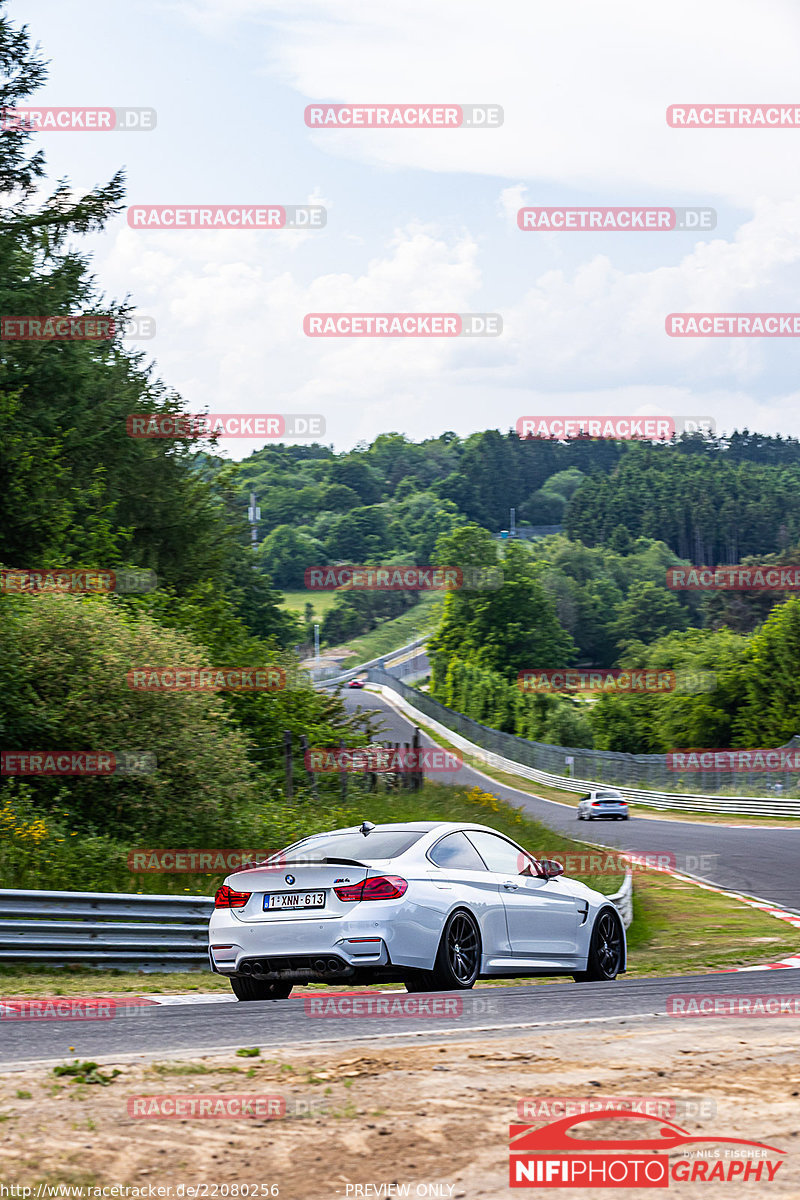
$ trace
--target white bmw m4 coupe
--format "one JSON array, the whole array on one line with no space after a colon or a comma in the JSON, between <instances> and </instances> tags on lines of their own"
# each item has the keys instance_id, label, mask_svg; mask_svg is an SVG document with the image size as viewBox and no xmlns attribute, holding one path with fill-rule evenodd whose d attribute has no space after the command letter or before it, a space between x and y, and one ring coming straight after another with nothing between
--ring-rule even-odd
<instances>
[{"instance_id":1,"label":"white bmw m4 coupe","mask_svg":"<svg viewBox=\"0 0 800 1200\"><path fill-rule=\"evenodd\" d=\"M230 874L217 892L209 930L209 961L213 971L228 976L238 1000L285 999L295 982L348 983L403 982L409 992L469 989L480 978L571 974L576 981L611 980L626 969L626 939L620 915L608 898L577 881L566 879L559 863L536 860L510 839L486 826L427 821L376 825L364 824L305 838L262 863Z\"/></svg>"}]
</instances>

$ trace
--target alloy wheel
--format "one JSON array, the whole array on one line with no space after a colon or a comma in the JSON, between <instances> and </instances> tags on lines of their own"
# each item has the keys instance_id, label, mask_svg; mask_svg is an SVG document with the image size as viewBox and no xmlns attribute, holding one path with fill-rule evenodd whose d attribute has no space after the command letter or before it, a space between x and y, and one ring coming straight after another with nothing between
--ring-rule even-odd
<instances>
[{"instance_id":1,"label":"alloy wheel","mask_svg":"<svg viewBox=\"0 0 800 1200\"><path fill-rule=\"evenodd\" d=\"M456 914L449 927L447 938L447 954L450 968L455 978L461 983L468 983L477 971L479 947L477 930L470 918L462 914Z\"/></svg>"}]
</instances>

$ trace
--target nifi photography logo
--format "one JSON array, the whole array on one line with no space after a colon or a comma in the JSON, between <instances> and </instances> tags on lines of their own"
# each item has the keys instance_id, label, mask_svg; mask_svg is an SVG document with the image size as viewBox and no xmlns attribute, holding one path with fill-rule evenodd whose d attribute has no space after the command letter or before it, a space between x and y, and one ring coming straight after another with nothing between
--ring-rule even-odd
<instances>
[{"instance_id":1,"label":"nifi photography logo","mask_svg":"<svg viewBox=\"0 0 800 1200\"><path fill-rule=\"evenodd\" d=\"M620 1109L569 1116L543 1126L514 1124L510 1126L510 1187L667 1188L671 1183L743 1181L752 1184L773 1183L786 1152L760 1142L709 1134L696 1136L670 1121ZM630 1136L606 1138L598 1136L609 1122L629 1122Z\"/></svg>"}]
</instances>

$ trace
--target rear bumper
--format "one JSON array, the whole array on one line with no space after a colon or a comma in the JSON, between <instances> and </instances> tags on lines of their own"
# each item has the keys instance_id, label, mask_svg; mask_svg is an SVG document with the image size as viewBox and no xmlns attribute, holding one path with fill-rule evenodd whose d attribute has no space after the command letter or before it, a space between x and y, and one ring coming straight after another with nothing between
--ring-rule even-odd
<instances>
[{"instance_id":1,"label":"rear bumper","mask_svg":"<svg viewBox=\"0 0 800 1200\"><path fill-rule=\"evenodd\" d=\"M263 949L257 950L251 945L247 947L235 943L218 941L213 933L208 950L212 970L223 975L242 975L274 980L316 980L329 982L348 979L366 971L391 967L391 959L384 938L355 939L341 937L330 945L320 946L310 953L299 947L292 953Z\"/></svg>"},{"instance_id":2,"label":"rear bumper","mask_svg":"<svg viewBox=\"0 0 800 1200\"><path fill-rule=\"evenodd\" d=\"M390 901L375 905L358 905L352 915L323 918L308 916L246 922L224 909L215 910L209 925L210 956L215 970L224 975L263 973L266 978L349 978L355 973L392 967L427 970L431 968L437 952L443 917L418 905L411 907L401 901ZM343 965L321 971L316 960L339 959ZM277 971L302 972L298 974L273 974ZM252 964L243 972L245 963L258 964L258 972Z\"/></svg>"},{"instance_id":3,"label":"rear bumper","mask_svg":"<svg viewBox=\"0 0 800 1200\"><path fill-rule=\"evenodd\" d=\"M381 942L371 953L354 953L351 947L342 945L333 953L310 955L241 956L236 965L236 974L271 980L313 980L325 982L351 979L365 970L379 969L391 965L385 945Z\"/></svg>"}]
</instances>

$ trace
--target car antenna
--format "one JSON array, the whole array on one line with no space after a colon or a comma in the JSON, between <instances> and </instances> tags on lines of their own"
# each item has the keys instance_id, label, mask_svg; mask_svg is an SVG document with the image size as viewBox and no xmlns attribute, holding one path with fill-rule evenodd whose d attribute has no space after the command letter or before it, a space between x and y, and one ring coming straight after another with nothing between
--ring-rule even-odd
<instances>
[{"instance_id":1,"label":"car antenna","mask_svg":"<svg viewBox=\"0 0 800 1200\"><path fill-rule=\"evenodd\" d=\"M368 821L364 821L361 825L359 830L365 837L375 828L374 824Z\"/></svg>"}]
</instances>

